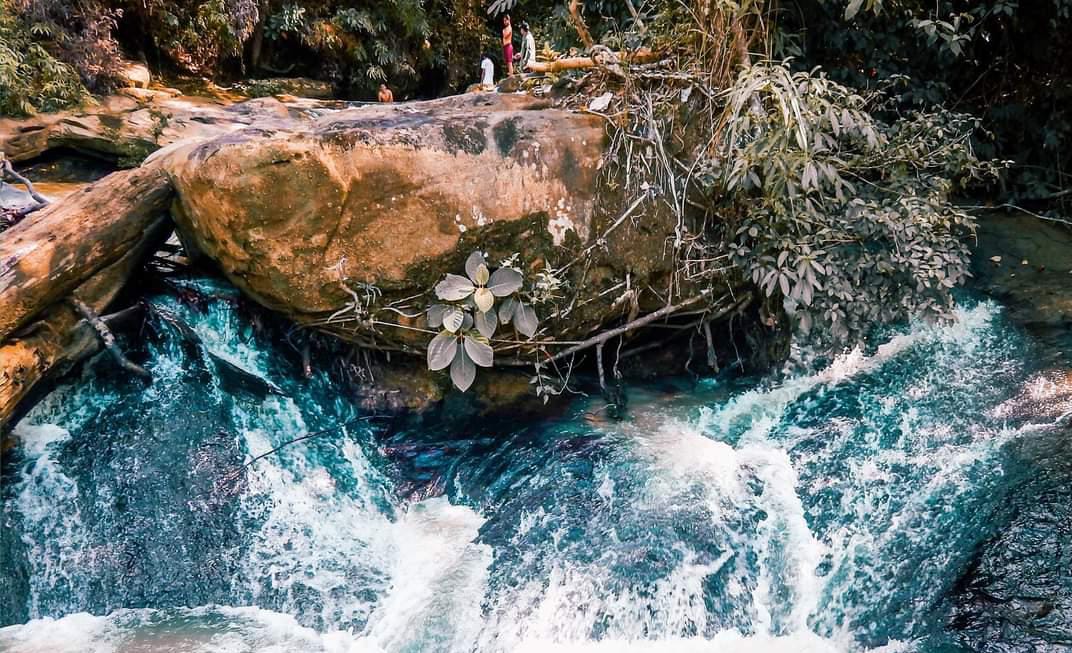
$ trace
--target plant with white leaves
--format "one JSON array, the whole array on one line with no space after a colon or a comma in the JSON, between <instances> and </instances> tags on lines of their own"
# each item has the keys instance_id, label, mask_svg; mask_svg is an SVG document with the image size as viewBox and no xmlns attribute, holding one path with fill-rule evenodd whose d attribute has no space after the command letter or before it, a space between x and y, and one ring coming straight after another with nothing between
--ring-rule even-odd
<instances>
[{"instance_id":1,"label":"plant with white leaves","mask_svg":"<svg viewBox=\"0 0 1072 653\"><path fill-rule=\"evenodd\" d=\"M475 379L476 367L492 367L494 355L490 340L500 324L507 325L512 323L519 333L529 338L535 335L538 325L535 309L517 296L523 285L523 276L516 268L503 266L491 273L483 253L475 250L467 260L465 266L466 276L449 274L435 286L436 297L445 302L432 305L427 312L428 326L442 329L429 343L427 359L429 369L435 371L450 367L451 380L460 391L466 391ZM496 306L496 299L503 300Z\"/></svg>"}]
</instances>

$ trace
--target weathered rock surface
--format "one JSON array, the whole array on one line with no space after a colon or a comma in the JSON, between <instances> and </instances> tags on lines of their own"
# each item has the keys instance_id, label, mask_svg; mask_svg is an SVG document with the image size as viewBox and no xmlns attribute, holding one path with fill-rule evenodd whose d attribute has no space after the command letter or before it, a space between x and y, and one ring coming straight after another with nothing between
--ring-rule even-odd
<instances>
[{"instance_id":1,"label":"weathered rock surface","mask_svg":"<svg viewBox=\"0 0 1072 653\"><path fill-rule=\"evenodd\" d=\"M139 88L144 89L148 88L152 80L151 74L146 64L139 62L128 61L124 63L120 72L120 76L123 83L128 87Z\"/></svg>"},{"instance_id":2,"label":"weathered rock surface","mask_svg":"<svg viewBox=\"0 0 1072 653\"><path fill-rule=\"evenodd\" d=\"M53 149L67 148L86 153L118 159L127 165L136 165L149 154L163 146L187 139L207 139L251 125L269 125L276 122L308 119L341 105L295 98L285 103L273 97L260 98L237 103L209 98L178 96L169 91L133 88L122 89L122 94L103 98L93 106L78 110L38 115L28 119L0 118L0 151L13 161L23 161L36 158Z\"/></svg>"},{"instance_id":3,"label":"weathered rock surface","mask_svg":"<svg viewBox=\"0 0 1072 653\"><path fill-rule=\"evenodd\" d=\"M1058 225L1022 213L990 212L979 216L978 245L974 253L972 271L982 288L1001 299L1008 309L1010 317L1030 330L1033 334L1052 345L1055 351L1072 351L1072 233Z\"/></svg>"},{"instance_id":4,"label":"weathered rock surface","mask_svg":"<svg viewBox=\"0 0 1072 653\"><path fill-rule=\"evenodd\" d=\"M481 247L500 257L522 250L527 265L545 257L559 257L595 236L602 214L598 194L598 175L604 144L604 128L600 118L552 109L529 96L465 95L406 105L370 106L340 111L311 122L255 126L168 152L164 164L180 198L176 218L185 240L213 260L233 282L264 305L306 324L345 308L366 283L376 287L384 302L427 292L447 272L458 272L469 251ZM335 331L352 336L352 328Z\"/></svg>"}]
</instances>

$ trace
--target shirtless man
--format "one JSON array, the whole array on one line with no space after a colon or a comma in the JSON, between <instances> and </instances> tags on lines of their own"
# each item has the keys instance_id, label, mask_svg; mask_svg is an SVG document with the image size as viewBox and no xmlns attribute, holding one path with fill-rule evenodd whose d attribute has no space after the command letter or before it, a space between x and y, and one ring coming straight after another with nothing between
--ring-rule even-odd
<instances>
[{"instance_id":1,"label":"shirtless man","mask_svg":"<svg viewBox=\"0 0 1072 653\"><path fill-rule=\"evenodd\" d=\"M394 101L393 94L387 85L382 83L379 88L378 97L378 101L382 103L390 103Z\"/></svg>"},{"instance_id":2,"label":"shirtless man","mask_svg":"<svg viewBox=\"0 0 1072 653\"><path fill-rule=\"evenodd\" d=\"M502 41L504 59L507 71L507 76L513 76L513 61L514 57L513 40L513 35L510 16L506 14L503 18Z\"/></svg>"}]
</instances>

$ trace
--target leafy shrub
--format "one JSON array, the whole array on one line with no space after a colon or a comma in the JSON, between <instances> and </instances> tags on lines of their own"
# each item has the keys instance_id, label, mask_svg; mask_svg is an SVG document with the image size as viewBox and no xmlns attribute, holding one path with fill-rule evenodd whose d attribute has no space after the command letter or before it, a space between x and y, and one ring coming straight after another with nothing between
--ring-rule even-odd
<instances>
[{"instance_id":1,"label":"leafy shrub","mask_svg":"<svg viewBox=\"0 0 1072 653\"><path fill-rule=\"evenodd\" d=\"M534 307L519 296L523 283L523 275L513 267L503 266L491 272L482 253L476 250L468 258L465 265L466 276L448 274L435 288L436 296L447 304L434 304L426 311L429 327L442 329L428 345L427 362L430 370L437 371L449 367L452 381L459 390L466 391L475 379L476 366L493 367L494 352L490 341L499 325L513 324L517 332L529 338L534 336L539 326ZM497 307L496 300L502 300Z\"/></svg>"},{"instance_id":2,"label":"leafy shrub","mask_svg":"<svg viewBox=\"0 0 1072 653\"><path fill-rule=\"evenodd\" d=\"M871 326L917 315L935 318L947 317L954 303L949 290L967 280L970 251L964 239L974 232L974 218L955 206L950 197L960 179L994 172L994 165L976 160L969 138L979 123L971 117L946 112L914 113L888 125L874 117L879 97L866 98L816 73L791 73L786 66L770 64L747 69L727 93L722 170L712 172L737 217L727 235L732 258L764 295L794 318L805 332L817 327L819 338L835 344L866 332Z\"/></svg>"},{"instance_id":3,"label":"leafy shrub","mask_svg":"<svg viewBox=\"0 0 1072 653\"><path fill-rule=\"evenodd\" d=\"M33 42L43 47L52 57L73 67L88 90L103 92L110 90L120 81L123 64L119 46L113 34L122 10L102 0L3 0L6 12L21 29L28 32Z\"/></svg>"},{"instance_id":4,"label":"leafy shrub","mask_svg":"<svg viewBox=\"0 0 1072 653\"><path fill-rule=\"evenodd\" d=\"M252 35L261 17L258 0L195 0L187 2L176 2L172 0L148 0L139 11L142 21L146 24L154 46L164 52L175 66L184 71L212 76L216 75L222 62L231 58L241 58L243 46Z\"/></svg>"},{"instance_id":5,"label":"leafy shrub","mask_svg":"<svg viewBox=\"0 0 1072 653\"><path fill-rule=\"evenodd\" d=\"M0 11L0 114L13 115L27 115L40 111L52 111L68 107L82 101L86 94L77 72L72 66L57 59L34 38L47 36L47 26L39 25L28 28L7 11Z\"/></svg>"}]
</instances>

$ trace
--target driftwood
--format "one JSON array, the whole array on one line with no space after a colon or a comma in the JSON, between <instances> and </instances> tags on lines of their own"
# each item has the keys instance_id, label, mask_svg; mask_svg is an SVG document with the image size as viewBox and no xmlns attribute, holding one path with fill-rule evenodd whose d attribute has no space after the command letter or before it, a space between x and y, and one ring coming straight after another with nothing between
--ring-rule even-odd
<instances>
[{"instance_id":1,"label":"driftwood","mask_svg":"<svg viewBox=\"0 0 1072 653\"><path fill-rule=\"evenodd\" d=\"M570 70L588 69L608 65L599 60L603 57L585 56L579 57L568 57L546 62L534 62L526 67L527 71L537 73L555 73ZM622 62L633 64L650 63L659 59L658 54L648 49L643 49L633 52L622 52L614 54L613 58L618 60L611 65Z\"/></svg>"},{"instance_id":2,"label":"driftwood","mask_svg":"<svg viewBox=\"0 0 1072 653\"><path fill-rule=\"evenodd\" d=\"M30 180L16 171L3 152L0 152L0 187L2 187L6 179L10 178L25 186L29 195L34 201L34 203L8 212L15 221L20 220L31 213L41 209L50 204L49 200L38 192Z\"/></svg>"},{"instance_id":3,"label":"driftwood","mask_svg":"<svg viewBox=\"0 0 1072 653\"><path fill-rule=\"evenodd\" d=\"M150 165L138 169L112 174L60 202L51 205L5 232L0 239L0 343L40 313L65 297L99 271L118 261L156 228L159 217L166 211L172 193L170 185L158 166Z\"/></svg>"},{"instance_id":4,"label":"driftwood","mask_svg":"<svg viewBox=\"0 0 1072 653\"><path fill-rule=\"evenodd\" d=\"M122 351L109 327L102 319L95 310L76 296L73 296L68 300L81 316L87 321L97 334L106 349L120 367L144 379L151 381L152 377L145 369L129 360Z\"/></svg>"},{"instance_id":5,"label":"driftwood","mask_svg":"<svg viewBox=\"0 0 1072 653\"><path fill-rule=\"evenodd\" d=\"M60 376L78 361L100 349L102 343L113 349L108 316L101 317L128 281L166 237L171 223L165 212L172 194L170 184L157 166L150 165L139 169L112 174L59 202L50 205L0 235L0 429L10 425L27 396L44 381ZM138 374L133 362L123 367Z\"/></svg>"}]
</instances>

